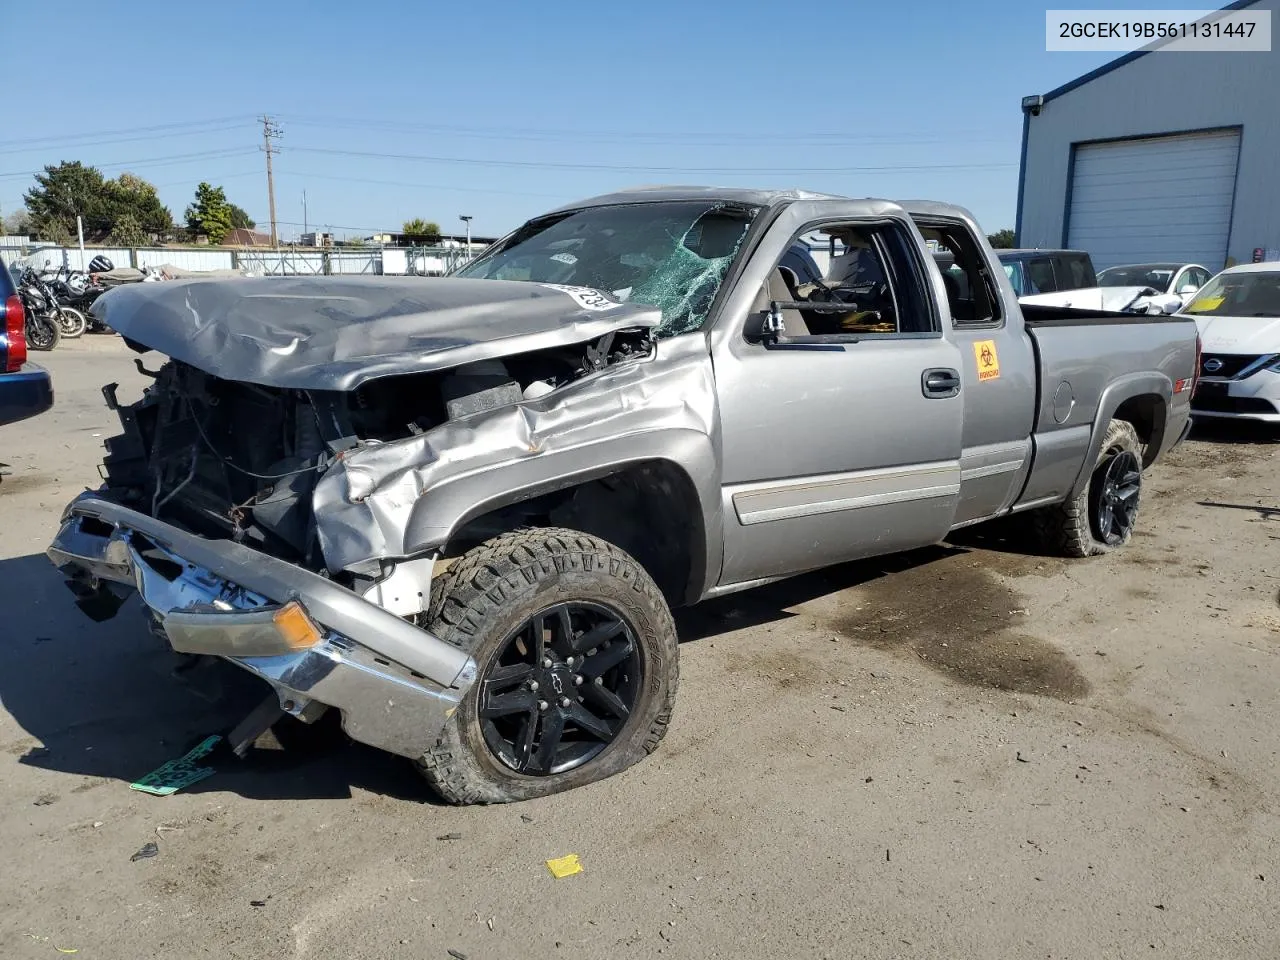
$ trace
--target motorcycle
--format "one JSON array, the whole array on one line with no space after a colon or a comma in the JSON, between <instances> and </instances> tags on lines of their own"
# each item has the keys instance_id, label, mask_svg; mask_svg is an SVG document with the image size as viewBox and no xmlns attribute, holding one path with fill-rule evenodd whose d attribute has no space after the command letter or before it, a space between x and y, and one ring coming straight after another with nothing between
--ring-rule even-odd
<instances>
[{"instance_id":1,"label":"motorcycle","mask_svg":"<svg viewBox=\"0 0 1280 960\"><path fill-rule=\"evenodd\" d=\"M71 313L79 314L87 318L87 327L80 332L106 332L108 328L91 315L91 307L98 297L105 293L107 288L100 283L95 275L70 270L64 267L51 277L44 277L45 281L52 290L65 315ZM69 332L64 321L63 330L64 336L78 336L80 334Z\"/></svg>"},{"instance_id":2,"label":"motorcycle","mask_svg":"<svg viewBox=\"0 0 1280 960\"><path fill-rule=\"evenodd\" d=\"M62 337L75 338L81 336L87 327L87 319L81 311L62 304L54 290L34 270L28 269L23 274L19 291L29 321L46 317L58 330L59 337L46 347L32 345L36 349L52 349ZM37 330L37 336L42 340L47 340Z\"/></svg>"},{"instance_id":3,"label":"motorcycle","mask_svg":"<svg viewBox=\"0 0 1280 960\"><path fill-rule=\"evenodd\" d=\"M57 305L51 291L47 292L32 271L26 270L23 275L17 292L23 304L25 320L25 338L29 347L37 351L51 351L61 341L62 333L57 311Z\"/></svg>"}]
</instances>

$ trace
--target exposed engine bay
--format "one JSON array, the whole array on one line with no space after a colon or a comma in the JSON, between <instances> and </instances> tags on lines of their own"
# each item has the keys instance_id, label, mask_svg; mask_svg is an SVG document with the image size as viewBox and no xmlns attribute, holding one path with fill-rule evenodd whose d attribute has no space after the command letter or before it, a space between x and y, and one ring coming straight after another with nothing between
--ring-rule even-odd
<instances>
[{"instance_id":1,"label":"exposed engine bay","mask_svg":"<svg viewBox=\"0 0 1280 960\"><path fill-rule=\"evenodd\" d=\"M471 363L449 370L388 376L365 381L351 391L292 389L223 379L175 359L152 371L137 359L138 369L153 380L137 404L118 404L115 383L103 389L108 403L119 414L124 433L108 440L104 465L105 493L122 504L205 537L228 538L317 571L326 569L311 500L318 481L335 462L361 449L421 436L440 426L545 396L564 386L619 363L649 356L654 345L648 328L612 331L586 342Z\"/></svg>"}]
</instances>

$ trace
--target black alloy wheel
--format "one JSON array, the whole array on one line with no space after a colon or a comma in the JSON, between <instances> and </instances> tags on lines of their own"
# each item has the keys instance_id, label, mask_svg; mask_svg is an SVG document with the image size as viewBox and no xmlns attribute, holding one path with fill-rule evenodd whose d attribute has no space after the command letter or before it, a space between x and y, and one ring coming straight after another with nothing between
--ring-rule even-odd
<instances>
[{"instance_id":1,"label":"black alloy wheel","mask_svg":"<svg viewBox=\"0 0 1280 960\"><path fill-rule=\"evenodd\" d=\"M482 674L477 708L484 740L497 761L525 776L546 776L566 772L587 763L614 741L634 709L639 692L642 665L635 630L619 612L599 603L577 601L554 604L530 616L502 643Z\"/></svg>"},{"instance_id":2,"label":"black alloy wheel","mask_svg":"<svg viewBox=\"0 0 1280 960\"><path fill-rule=\"evenodd\" d=\"M1136 519L1141 485L1142 467L1135 454L1128 450L1116 448L1108 451L1095 471L1090 493L1090 519L1095 537L1109 546L1121 544L1128 539L1133 530Z\"/></svg>"}]
</instances>

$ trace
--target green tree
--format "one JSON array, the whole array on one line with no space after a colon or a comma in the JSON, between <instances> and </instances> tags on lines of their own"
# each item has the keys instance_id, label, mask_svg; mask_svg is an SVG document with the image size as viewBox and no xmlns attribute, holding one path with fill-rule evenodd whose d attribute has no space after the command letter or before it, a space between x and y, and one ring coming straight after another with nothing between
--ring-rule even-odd
<instances>
[{"instance_id":1,"label":"green tree","mask_svg":"<svg viewBox=\"0 0 1280 960\"><path fill-rule=\"evenodd\" d=\"M24 196L31 232L45 239L64 243L76 238L76 216L81 216L86 240L93 242L103 241L117 231L117 221L128 215L126 226L135 237L140 230L144 243L150 237L161 235L172 229L172 216L160 201L154 185L130 173L123 173L115 180L108 180L95 168L76 161L45 167L44 172L36 176L36 184Z\"/></svg>"},{"instance_id":2,"label":"green tree","mask_svg":"<svg viewBox=\"0 0 1280 960\"><path fill-rule=\"evenodd\" d=\"M128 247L142 246L151 242L151 238L133 213L126 211L118 216L107 240L111 243Z\"/></svg>"},{"instance_id":3,"label":"green tree","mask_svg":"<svg viewBox=\"0 0 1280 960\"><path fill-rule=\"evenodd\" d=\"M1015 235L1012 229L1005 228L987 236L992 247L998 249L1013 249L1015 241Z\"/></svg>"},{"instance_id":4,"label":"green tree","mask_svg":"<svg viewBox=\"0 0 1280 960\"><path fill-rule=\"evenodd\" d=\"M185 217L188 228L195 235L204 234L212 244L219 244L233 227L231 206L226 198L225 191L222 187L214 187L206 182L200 182L196 188L194 202L185 210Z\"/></svg>"},{"instance_id":5,"label":"green tree","mask_svg":"<svg viewBox=\"0 0 1280 960\"><path fill-rule=\"evenodd\" d=\"M250 217L246 211L234 203L230 203L231 223L233 228L242 229L248 229L253 230L256 226L256 222Z\"/></svg>"},{"instance_id":6,"label":"green tree","mask_svg":"<svg viewBox=\"0 0 1280 960\"><path fill-rule=\"evenodd\" d=\"M419 218L415 218L404 222L402 231L405 236L414 240L433 241L439 240L441 233L440 228L437 223Z\"/></svg>"},{"instance_id":7,"label":"green tree","mask_svg":"<svg viewBox=\"0 0 1280 960\"><path fill-rule=\"evenodd\" d=\"M43 173L35 175L36 185L24 195L25 206L30 213L33 230L42 238L56 242L66 242L76 236L76 216L81 215L87 239L96 239L109 233L110 225L105 196L105 179L97 169L76 161L46 166Z\"/></svg>"},{"instance_id":8,"label":"green tree","mask_svg":"<svg viewBox=\"0 0 1280 960\"><path fill-rule=\"evenodd\" d=\"M141 238L129 245L137 245L149 242L172 231L174 226L170 212L160 201L155 186L132 173L124 172L115 179L104 182L105 201L110 222L111 237L128 235Z\"/></svg>"}]
</instances>

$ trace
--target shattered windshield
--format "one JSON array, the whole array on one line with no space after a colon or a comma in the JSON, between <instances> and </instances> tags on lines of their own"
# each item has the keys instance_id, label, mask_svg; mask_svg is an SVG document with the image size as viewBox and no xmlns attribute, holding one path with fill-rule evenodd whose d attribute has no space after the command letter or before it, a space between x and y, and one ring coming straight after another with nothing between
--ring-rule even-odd
<instances>
[{"instance_id":1,"label":"shattered windshield","mask_svg":"<svg viewBox=\"0 0 1280 960\"><path fill-rule=\"evenodd\" d=\"M1280 271L1221 273L1202 288L1182 312L1193 315L1272 318L1280 317Z\"/></svg>"},{"instance_id":2,"label":"shattered windshield","mask_svg":"<svg viewBox=\"0 0 1280 960\"><path fill-rule=\"evenodd\" d=\"M589 287L608 293L619 301L644 304L660 309L663 318L655 333L664 337L699 330L759 208L704 201L679 201L596 207L529 222L495 250L457 271L457 277L526 281Z\"/></svg>"}]
</instances>

